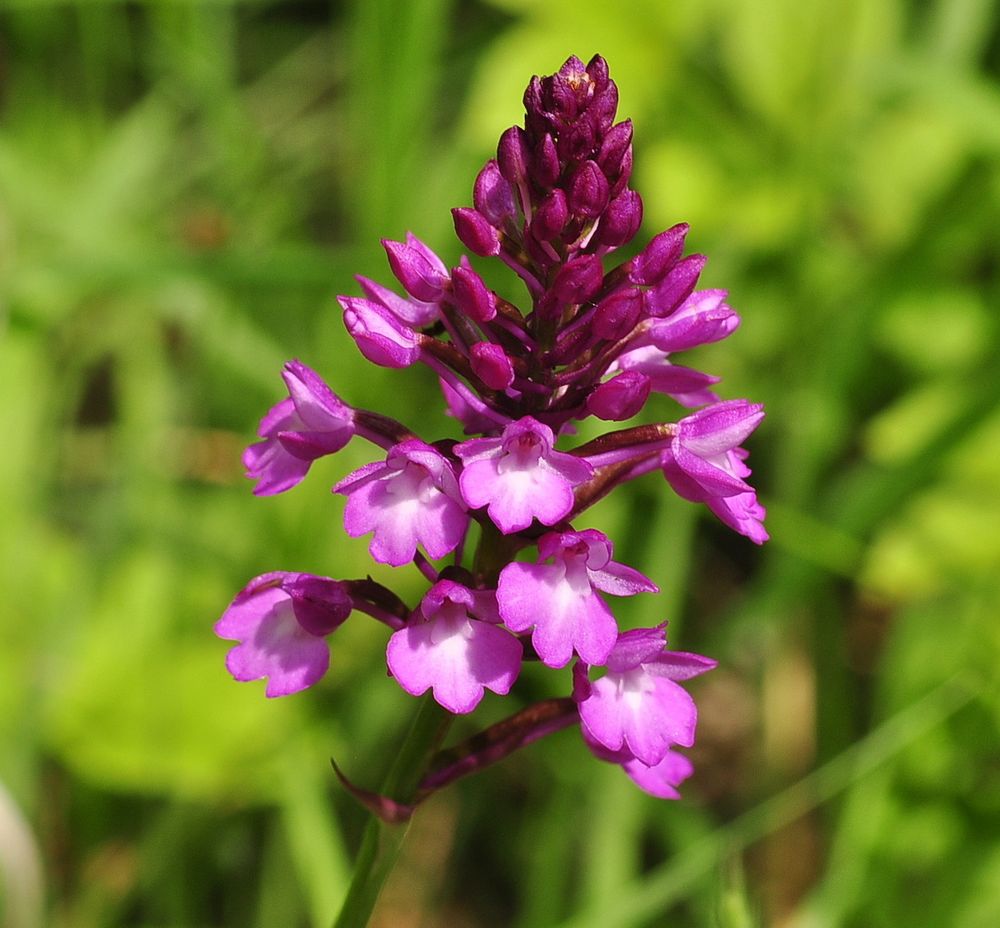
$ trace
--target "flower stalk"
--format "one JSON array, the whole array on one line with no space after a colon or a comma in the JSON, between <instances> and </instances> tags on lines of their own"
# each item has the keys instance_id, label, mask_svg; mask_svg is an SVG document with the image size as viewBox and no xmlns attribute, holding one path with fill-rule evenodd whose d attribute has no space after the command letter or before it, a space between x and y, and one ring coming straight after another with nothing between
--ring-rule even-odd
<instances>
[{"instance_id":1,"label":"flower stalk","mask_svg":"<svg viewBox=\"0 0 1000 928\"><path fill-rule=\"evenodd\" d=\"M341 910L334 924L334 928L362 928L367 925L379 895L399 856L409 827L409 815L394 823L374 813L366 826L350 885ZM411 807L430 761L446 734L453 718L428 697L421 700L408 732L400 745L394 762L382 786L382 793L403 807Z\"/></svg>"}]
</instances>

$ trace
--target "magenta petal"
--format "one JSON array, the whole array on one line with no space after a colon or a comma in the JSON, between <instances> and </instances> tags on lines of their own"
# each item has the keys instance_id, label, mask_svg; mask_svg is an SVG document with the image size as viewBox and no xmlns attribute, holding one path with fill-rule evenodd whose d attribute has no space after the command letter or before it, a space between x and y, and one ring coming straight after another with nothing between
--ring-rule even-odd
<instances>
[{"instance_id":1,"label":"magenta petal","mask_svg":"<svg viewBox=\"0 0 1000 928\"><path fill-rule=\"evenodd\" d=\"M669 679L646 676L647 680L653 680L653 694L641 703L641 710L633 714L630 725L626 731L626 743L639 760L651 766L659 762L672 744L691 746L694 742L697 714L697 710L693 698L681 687Z\"/></svg>"},{"instance_id":2,"label":"magenta petal","mask_svg":"<svg viewBox=\"0 0 1000 928\"><path fill-rule=\"evenodd\" d=\"M462 506L453 499L443 493L429 494L419 509L415 521L416 536L426 552L433 559L442 558L455 549L461 541L470 520Z\"/></svg>"},{"instance_id":3,"label":"magenta petal","mask_svg":"<svg viewBox=\"0 0 1000 928\"><path fill-rule=\"evenodd\" d=\"M609 673L596 681L591 682L589 696L579 704L579 708L582 725L589 736L604 748L610 751L619 751L624 747L627 709L623 700L618 698L617 692L620 675Z\"/></svg>"},{"instance_id":4,"label":"magenta petal","mask_svg":"<svg viewBox=\"0 0 1000 928\"><path fill-rule=\"evenodd\" d=\"M250 445L244 452L242 460L248 477L256 479L257 483L253 491L257 496L272 495L287 491L302 481L309 469L310 463L288 453L277 438L273 438Z\"/></svg>"},{"instance_id":5,"label":"magenta petal","mask_svg":"<svg viewBox=\"0 0 1000 928\"><path fill-rule=\"evenodd\" d=\"M660 455L660 466L667 481L678 495L686 500L694 502L705 502L710 496L701 484L680 467L670 449L665 449Z\"/></svg>"},{"instance_id":6,"label":"magenta petal","mask_svg":"<svg viewBox=\"0 0 1000 928\"><path fill-rule=\"evenodd\" d=\"M476 460L466 464L461 473L459 480L461 492L465 501L471 508L476 509L486 506L492 501L497 478L497 473L495 459Z\"/></svg>"},{"instance_id":7,"label":"magenta petal","mask_svg":"<svg viewBox=\"0 0 1000 928\"><path fill-rule=\"evenodd\" d=\"M238 596L216 624L215 631L220 637L238 640L239 644L230 650L226 659L226 667L236 680L243 682L268 677L266 695L270 697L288 695L311 686L325 674L329 663L329 650L325 639L311 634L296 619L291 597L280 587L266 587L255 592L252 585Z\"/></svg>"},{"instance_id":8,"label":"magenta petal","mask_svg":"<svg viewBox=\"0 0 1000 928\"><path fill-rule=\"evenodd\" d=\"M702 487L708 496L730 496L749 491L749 487L743 480L733 475L719 466L698 456L676 441L672 444L673 457L679 467Z\"/></svg>"},{"instance_id":9,"label":"magenta petal","mask_svg":"<svg viewBox=\"0 0 1000 928\"><path fill-rule=\"evenodd\" d=\"M567 481L575 486L588 480L593 476L593 467L586 461L580 457L552 450L543 460L543 464L556 472Z\"/></svg>"},{"instance_id":10,"label":"magenta petal","mask_svg":"<svg viewBox=\"0 0 1000 928\"><path fill-rule=\"evenodd\" d=\"M491 520L506 534L528 528L535 517L545 525L553 525L567 516L574 505L573 487L589 478L594 471L585 460L553 450L554 435L551 428L531 417L527 416L506 426L500 438L473 439L455 446L454 452L466 462L460 478L461 493L471 509L487 506Z\"/></svg>"},{"instance_id":11,"label":"magenta petal","mask_svg":"<svg viewBox=\"0 0 1000 928\"><path fill-rule=\"evenodd\" d=\"M666 799L681 799L677 787L693 773L693 765L688 758L675 751L670 750L658 764L649 767L636 758L623 762L621 766L627 775L644 791L656 797Z\"/></svg>"},{"instance_id":12,"label":"magenta petal","mask_svg":"<svg viewBox=\"0 0 1000 928\"><path fill-rule=\"evenodd\" d=\"M353 431L346 434L327 431L283 431L276 436L283 449L294 457L306 462L310 463L320 457L339 451L353 435Z\"/></svg>"},{"instance_id":13,"label":"magenta petal","mask_svg":"<svg viewBox=\"0 0 1000 928\"><path fill-rule=\"evenodd\" d=\"M387 649L387 662L390 670L403 689L415 697L431 689L436 701L451 712L461 714L473 711L483 697L485 688L505 696L519 674L522 652L521 642L497 626L464 617L442 616L426 622L399 630L390 639Z\"/></svg>"},{"instance_id":14,"label":"magenta petal","mask_svg":"<svg viewBox=\"0 0 1000 928\"><path fill-rule=\"evenodd\" d=\"M409 440L391 447L385 462L366 465L335 485L334 491L349 496L344 515L345 531L354 538L373 532L369 550L377 561L399 567L414 558L418 544L423 545L431 558L440 558L456 548L464 535L469 519L462 505L451 463L432 447L417 440Z\"/></svg>"},{"instance_id":15,"label":"magenta petal","mask_svg":"<svg viewBox=\"0 0 1000 928\"><path fill-rule=\"evenodd\" d=\"M701 457L710 457L721 454L740 445L765 417L762 404L752 404L745 400L733 400L714 404L687 417L678 424L680 441L694 453Z\"/></svg>"},{"instance_id":16,"label":"magenta petal","mask_svg":"<svg viewBox=\"0 0 1000 928\"><path fill-rule=\"evenodd\" d=\"M655 659L663 653L666 644L665 623L652 628L642 628L630 630L620 635L607 663L609 671L619 673L626 672Z\"/></svg>"},{"instance_id":17,"label":"magenta petal","mask_svg":"<svg viewBox=\"0 0 1000 928\"><path fill-rule=\"evenodd\" d=\"M718 401L718 396L708 388L719 382L720 378L684 366L671 363L663 352L653 346L631 350L619 358L615 365L622 370L641 374L648 378L653 391L668 395L685 407L694 408Z\"/></svg>"},{"instance_id":18,"label":"magenta petal","mask_svg":"<svg viewBox=\"0 0 1000 928\"><path fill-rule=\"evenodd\" d=\"M625 673L610 672L592 684L591 696L580 704L581 719L592 736L606 748L616 751L625 747L648 767L659 763L672 744L690 746L694 740L697 712L694 702L688 693L669 679L653 676L639 668Z\"/></svg>"},{"instance_id":19,"label":"magenta petal","mask_svg":"<svg viewBox=\"0 0 1000 928\"><path fill-rule=\"evenodd\" d=\"M503 528L505 532L515 530L514 523L520 528L528 528L533 514L543 525L553 525L567 516L573 507L574 499L572 486L561 475L553 474L539 468L532 471L507 472L498 483L498 494L489 510L491 517L508 523L509 528Z\"/></svg>"},{"instance_id":20,"label":"magenta petal","mask_svg":"<svg viewBox=\"0 0 1000 928\"><path fill-rule=\"evenodd\" d=\"M718 662L705 656L689 652L663 651L652 659L644 659L645 669L651 674L664 676L674 681L687 680L707 672L717 667Z\"/></svg>"},{"instance_id":21,"label":"magenta petal","mask_svg":"<svg viewBox=\"0 0 1000 928\"><path fill-rule=\"evenodd\" d=\"M553 525L567 516L571 510L574 502L572 487L561 477L546 472L539 468L532 471L510 471L496 482L494 498L487 510L491 518L505 534L528 528L535 517L544 525Z\"/></svg>"},{"instance_id":22,"label":"magenta petal","mask_svg":"<svg viewBox=\"0 0 1000 928\"><path fill-rule=\"evenodd\" d=\"M504 568L499 578L497 596L501 616L508 627L517 632L525 632L534 627L533 644L546 666L561 667L569 661L578 642L582 641L587 654L580 654L588 663L602 664L616 639L617 630L611 613L599 598L594 596L589 584L568 578L565 563L558 561L553 565L513 563Z\"/></svg>"},{"instance_id":23,"label":"magenta petal","mask_svg":"<svg viewBox=\"0 0 1000 928\"><path fill-rule=\"evenodd\" d=\"M596 666L603 665L615 642L618 631L614 617L607 605L599 595L592 593L556 601L559 608L538 621L532 637L532 644L544 664L551 667L562 667L570 660L574 651L587 663Z\"/></svg>"},{"instance_id":24,"label":"magenta petal","mask_svg":"<svg viewBox=\"0 0 1000 928\"><path fill-rule=\"evenodd\" d=\"M356 279L368 298L383 305L404 324L420 328L430 325L440 317L439 303L433 302L429 303L402 297L390 289L359 274Z\"/></svg>"},{"instance_id":25,"label":"magenta petal","mask_svg":"<svg viewBox=\"0 0 1000 928\"><path fill-rule=\"evenodd\" d=\"M465 467L460 477L461 492L467 504L473 509L488 506L489 517L505 535L528 528L536 516L543 524L551 525L561 520L571 511L574 501L572 487L561 477L538 468L526 469L512 469L499 474L497 458L474 461Z\"/></svg>"},{"instance_id":26,"label":"magenta petal","mask_svg":"<svg viewBox=\"0 0 1000 928\"><path fill-rule=\"evenodd\" d=\"M751 491L724 498L713 498L705 501L712 512L731 528L758 544L762 544L770 538L762 523L767 511L757 500L756 493Z\"/></svg>"},{"instance_id":27,"label":"magenta petal","mask_svg":"<svg viewBox=\"0 0 1000 928\"><path fill-rule=\"evenodd\" d=\"M411 561L415 555L418 542L415 521L419 511L419 501L395 496L385 480L379 480L367 484L350 494L344 513L344 526L350 537L360 537L371 531L374 535L368 549L376 561L394 566L400 566Z\"/></svg>"},{"instance_id":28,"label":"magenta petal","mask_svg":"<svg viewBox=\"0 0 1000 928\"><path fill-rule=\"evenodd\" d=\"M285 364L283 377L298 415L308 430L319 430L341 433L345 445L353 433L353 410L337 396L315 371L295 359Z\"/></svg>"},{"instance_id":29,"label":"magenta petal","mask_svg":"<svg viewBox=\"0 0 1000 928\"><path fill-rule=\"evenodd\" d=\"M607 593L620 596L629 596L644 592L659 592L657 585L639 571L620 563L611 561L599 570L589 570L590 581L595 588Z\"/></svg>"},{"instance_id":30,"label":"magenta petal","mask_svg":"<svg viewBox=\"0 0 1000 928\"><path fill-rule=\"evenodd\" d=\"M689 759L673 750L668 750L661 761L652 766L645 764L637 758L625 747L615 750L610 750L594 738L584 724L580 729L584 741L593 754L601 760L620 765L626 774L644 791L659 798L670 799L679 799L680 795L676 787L693 773L693 766Z\"/></svg>"},{"instance_id":31,"label":"magenta petal","mask_svg":"<svg viewBox=\"0 0 1000 928\"><path fill-rule=\"evenodd\" d=\"M372 363L391 368L403 368L411 365L419 359L422 337L400 321L383 306L365 299L341 296L339 301L344 309L344 324L362 353Z\"/></svg>"}]
</instances>

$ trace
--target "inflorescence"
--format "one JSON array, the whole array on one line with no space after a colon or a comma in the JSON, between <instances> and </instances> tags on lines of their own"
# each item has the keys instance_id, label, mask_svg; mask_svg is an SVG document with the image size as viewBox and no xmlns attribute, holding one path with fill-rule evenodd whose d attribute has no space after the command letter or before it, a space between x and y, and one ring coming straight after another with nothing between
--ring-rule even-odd
<instances>
[{"instance_id":1,"label":"inflorescence","mask_svg":"<svg viewBox=\"0 0 1000 928\"><path fill-rule=\"evenodd\" d=\"M471 740L467 748L443 752L420 786L423 795L554 730L577 723L595 756L620 765L642 789L672 799L692 764L673 749L694 744L695 703L679 683L716 666L708 657L666 650L665 624L621 632L606 597L658 592L651 579L614 559L612 540L596 529L575 526L589 506L627 482L655 470L686 500L704 503L728 526L759 544L768 539L741 445L763 418L762 406L743 400L720 401L711 388L720 379L672 362L676 353L725 338L740 324L723 290L695 290L705 257L683 254L687 224L661 232L636 256L606 270L609 255L637 235L643 203L629 185L632 165L632 123L614 122L619 93L599 55L586 64L572 56L553 76L532 79L525 92L525 127L510 127L474 183L473 206L452 210L458 238L476 256L499 259L522 278L532 304L527 314L492 291L465 257L451 270L417 237L383 242L391 268L406 296L359 276L363 296L340 296L346 328L367 360L392 369L424 363L437 374L446 406L470 438L426 440L392 418L348 405L308 366L290 360L282 373L289 395L267 413L243 460L259 496L284 492L303 480L314 459L340 451L356 435L384 450L385 456L347 475L332 490L347 497L343 526L350 537L371 536L369 553L381 565L416 564L432 585L415 609L373 579L345 580L281 571L257 577L238 595L214 628L220 637L240 642L227 654L227 669L241 682L267 677L267 696L289 695L317 683L330 663L327 639L353 612L365 612L391 629L386 654L389 673L406 692L418 697L427 691L451 714L471 713L488 691L509 694L526 659L559 669L573 661L573 694L537 703ZM676 421L619 429L572 448L573 422L592 416L611 423L630 419L642 410L651 392L664 394L692 412ZM463 563L471 523L478 523L474 555ZM453 563L439 570L431 563L451 555ZM515 556L535 548L534 560Z\"/></svg>"}]
</instances>

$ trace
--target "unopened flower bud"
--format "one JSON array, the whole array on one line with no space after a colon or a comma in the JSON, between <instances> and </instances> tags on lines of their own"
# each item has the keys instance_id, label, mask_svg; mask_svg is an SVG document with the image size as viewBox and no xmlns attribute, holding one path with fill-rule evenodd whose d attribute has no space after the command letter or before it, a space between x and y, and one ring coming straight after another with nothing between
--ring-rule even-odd
<instances>
[{"instance_id":1,"label":"unopened flower bud","mask_svg":"<svg viewBox=\"0 0 1000 928\"><path fill-rule=\"evenodd\" d=\"M594 86L595 93L599 93L603 91L610 81L609 69L606 61L601 55L594 55L586 66L586 72L591 81Z\"/></svg>"},{"instance_id":2,"label":"unopened flower bud","mask_svg":"<svg viewBox=\"0 0 1000 928\"><path fill-rule=\"evenodd\" d=\"M574 173L570 184L568 202L570 210L575 216L585 219L593 219L600 215L608 204L609 190L608 182L598 165L592 161L584 161Z\"/></svg>"},{"instance_id":3,"label":"unopened flower bud","mask_svg":"<svg viewBox=\"0 0 1000 928\"><path fill-rule=\"evenodd\" d=\"M725 302L726 290L712 290L694 291L676 311L665 317L652 319L646 339L662 351L670 353L686 350L723 339L736 330L740 323L740 316Z\"/></svg>"},{"instance_id":4,"label":"unopened flower bud","mask_svg":"<svg viewBox=\"0 0 1000 928\"><path fill-rule=\"evenodd\" d=\"M550 193L536 210L531 225L531 229L535 238L540 241L547 241L555 239L561 233L569 218L569 210L565 194L561 189L557 188Z\"/></svg>"},{"instance_id":5,"label":"unopened flower bud","mask_svg":"<svg viewBox=\"0 0 1000 928\"><path fill-rule=\"evenodd\" d=\"M626 371L599 386L587 397L586 408L597 417L604 420L619 421L629 419L640 411L648 398L651 388L650 379L641 373L634 371Z\"/></svg>"},{"instance_id":6,"label":"unopened flower bud","mask_svg":"<svg viewBox=\"0 0 1000 928\"><path fill-rule=\"evenodd\" d=\"M603 212L597 234L597 243L608 248L616 248L630 241L636 234L641 226L643 215L643 206L641 198L637 192L626 188L613 200Z\"/></svg>"},{"instance_id":7,"label":"unopened flower bud","mask_svg":"<svg viewBox=\"0 0 1000 928\"><path fill-rule=\"evenodd\" d=\"M417 361L420 355L423 337L401 323L384 307L366 299L342 296L338 299L344 309L344 320L346 328L366 358L377 365L393 368L408 367Z\"/></svg>"},{"instance_id":8,"label":"unopened flower bud","mask_svg":"<svg viewBox=\"0 0 1000 928\"><path fill-rule=\"evenodd\" d=\"M590 80L583 63L577 56L571 56L551 79L551 92L553 107L559 115L566 119L572 119L583 106L581 96L585 97Z\"/></svg>"},{"instance_id":9,"label":"unopened flower bud","mask_svg":"<svg viewBox=\"0 0 1000 928\"><path fill-rule=\"evenodd\" d=\"M547 117L541 77L533 76L526 88L523 97L526 118L525 123L528 130L533 136L540 136L546 131Z\"/></svg>"},{"instance_id":10,"label":"unopened flower bud","mask_svg":"<svg viewBox=\"0 0 1000 928\"><path fill-rule=\"evenodd\" d=\"M467 248L475 254L484 257L494 256L500 253L500 233L481 213L474 209L463 207L452 209L453 220L457 236Z\"/></svg>"},{"instance_id":11,"label":"unopened flower bud","mask_svg":"<svg viewBox=\"0 0 1000 928\"><path fill-rule=\"evenodd\" d=\"M633 128L631 120L626 120L610 128L604 138L596 162L608 178L615 177L620 173L623 159L632 142Z\"/></svg>"},{"instance_id":12,"label":"unopened flower bud","mask_svg":"<svg viewBox=\"0 0 1000 928\"><path fill-rule=\"evenodd\" d=\"M495 227L502 228L505 221L516 214L516 206L513 192L510 185L501 173L496 160L489 160L478 175L474 186L473 201L476 209Z\"/></svg>"},{"instance_id":13,"label":"unopened flower bud","mask_svg":"<svg viewBox=\"0 0 1000 928\"><path fill-rule=\"evenodd\" d=\"M499 140L497 154L497 162L501 174L513 187L524 183L528 175L528 166L530 162L530 150L522 128L514 126L505 131Z\"/></svg>"},{"instance_id":14,"label":"unopened flower bud","mask_svg":"<svg viewBox=\"0 0 1000 928\"><path fill-rule=\"evenodd\" d=\"M439 300L447 281L447 269L434 252L409 232L405 243L383 239L382 244L386 251L393 273L411 296L425 302L435 302Z\"/></svg>"},{"instance_id":15,"label":"unopened flower bud","mask_svg":"<svg viewBox=\"0 0 1000 928\"><path fill-rule=\"evenodd\" d=\"M556 147L551 134L546 133L536 148L532 162L532 176L536 183L543 188L551 187L558 179L561 172L561 167Z\"/></svg>"},{"instance_id":16,"label":"unopened flower bud","mask_svg":"<svg viewBox=\"0 0 1000 928\"><path fill-rule=\"evenodd\" d=\"M498 345L486 342L481 342L472 346L471 353L471 367L478 378L489 388L495 390L503 390L510 386L514 378L514 370L511 362L502 348Z\"/></svg>"},{"instance_id":17,"label":"unopened flower bud","mask_svg":"<svg viewBox=\"0 0 1000 928\"><path fill-rule=\"evenodd\" d=\"M633 150L630 145L624 152L621 163L618 170L618 175L611 184L611 197L615 198L625 189L631 178L633 166Z\"/></svg>"},{"instance_id":18,"label":"unopened flower bud","mask_svg":"<svg viewBox=\"0 0 1000 928\"><path fill-rule=\"evenodd\" d=\"M564 304L582 304L592 299L599 292L603 282L603 268L599 257L595 255L580 255L565 262L559 269L551 289L556 298Z\"/></svg>"},{"instance_id":19,"label":"unopened flower bud","mask_svg":"<svg viewBox=\"0 0 1000 928\"><path fill-rule=\"evenodd\" d=\"M459 266L452 271L452 292L454 300L460 311L477 322L486 322L496 317L496 297L486 286L480 275L469 266Z\"/></svg>"},{"instance_id":20,"label":"unopened flower bud","mask_svg":"<svg viewBox=\"0 0 1000 928\"><path fill-rule=\"evenodd\" d=\"M689 229L688 223L680 223L654 237L640 254L631 261L630 278L634 283L646 286L653 286L659 283L677 262L683 251L685 239Z\"/></svg>"},{"instance_id":21,"label":"unopened flower bud","mask_svg":"<svg viewBox=\"0 0 1000 928\"><path fill-rule=\"evenodd\" d=\"M695 254L679 261L654 290L647 292L646 308L650 315L657 317L669 316L693 292L707 259L704 255Z\"/></svg>"},{"instance_id":22,"label":"unopened flower bud","mask_svg":"<svg viewBox=\"0 0 1000 928\"><path fill-rule=\"evenodd\" d=\"M557 148L560 158L567 162L580 160L586 158L593 152L597 135L595 128L589 120L583 118L572 123L560 136L557 143Z\"/></svg>"},{"instance_id":23,"label":"unopened flower bud","mask_svg":"<svg viewBox=\"0 0 1000 928\"><path fill-rule=\"evenodd\" d=\"M593 318L593 330L600 338L612 341L625 337L635 326L639 319L643 303L643 294L638 288L630 287L610 294L598 305Z\"/></svg>"},{"instance_id":24,"label":"unopened flower bud","mask_svg":"<svg viewBox=\"0 0 1000 928\"><path fill-rule=\"evenodd\" d=\"M604 88L596 90L589 106L587 115L593 126L598 137L611 129L617 111L618 99L618 93L617 86L612 82L608 82Z\"/></svg>"}]
</instances>

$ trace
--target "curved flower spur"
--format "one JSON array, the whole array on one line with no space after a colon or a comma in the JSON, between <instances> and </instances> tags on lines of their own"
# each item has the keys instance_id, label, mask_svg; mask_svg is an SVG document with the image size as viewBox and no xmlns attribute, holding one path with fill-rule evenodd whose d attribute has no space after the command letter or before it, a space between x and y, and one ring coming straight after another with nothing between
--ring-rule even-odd
<instances>
[{"instance_id":1,"label":"curved flower spur","mask_svg":"<svg viewBox=\"0 0 1000 928\"><path fill-rule=\"evenodd\" d=\"M383 414L350 407L305 364L291 360L283 375L290 395L268 412L243 460L260 496L284 492L304 478L312 461L360 437L380 448L380 457L345 477L333 489L347 497L344 530L353 537L369 536L372 559L396 567L413 562L431 584L421 602L411 607L373 580L339 580L294 573L266 573L240 592L215 627L218 636L236 641L226 665L237 681L268 678L267 696L287 695L317 683L329 665L327 638L353 612L364 612L388 626L387 666L407 694L429 693L450 714L472 713L486 692L509 694L526 659L558 669L573 661L574 692L539 702L433 758L414 796L384 797L345 783L353 794L386 820L402 820L425 795L551 732L577 723L595 757L616 764L649 794L674 799L692 764L674 749L694 742L697 710L681 682L716 666L708 657L668 650L664 626L621 631L606 597L658 592L653 580L614 560L612 539L580 522L589 505L629 481L656 470L681 497L706 504L725 524L758 544L768 539L742 444L763 418L762 406L743 400L720 401L712 388L720 379L675 363L675 354L730 336L741 321L720 290L696 290L705 257L684 254L686 224L659 233L637 256L615 265L610 256L636 235L642 220L642 198L631 188L632 122L614 122L619 94L603 58L571 59L553 76L532 79L525 93L525 126L508 129L474 183L473 206L452 210L458 238L475 256L500 260L523 279L531 301L525 312L491 291L466 257L452 270L414 235L382 243L403 294L359 276L363 296L340 296L346 328L368 361L394 369L423 363L436 373L447 409L465 431L465 439L423 437ZM615 430L573 448L574 421L592 416L610 422L629 420L643 409L651 393L665 394L690 412L676 421ZM472 520L479 524L477 549L466 559L466 539ZM513 560L530 547L537 556Z\"/></svg>"}]
</instances>

